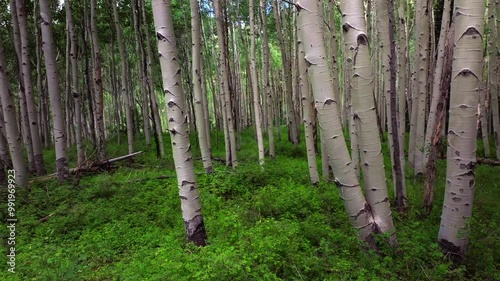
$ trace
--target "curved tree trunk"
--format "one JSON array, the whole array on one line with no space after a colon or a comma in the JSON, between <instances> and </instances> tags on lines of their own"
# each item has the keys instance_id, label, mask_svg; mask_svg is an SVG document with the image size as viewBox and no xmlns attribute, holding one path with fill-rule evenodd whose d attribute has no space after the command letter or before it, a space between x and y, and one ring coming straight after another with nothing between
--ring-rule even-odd
<instances>
[{"instance_id":1,"label":"curved tree trunk","mask_svg":"<svg viewBox=\"0 0 500 281\"><path fill-rule=\"evenodd\" d=\"M363 18L364 12L363 1L359 0L352 0L350 1L342 1L341 11L344 16L342 20L346 36L352 37L356 38L355 45L349 48L354 47L352 75L349 78L352 86L351 93L353 119L358 136L358 146L362 169L365 186L366 199L371 208L375 222L381 233L391 233L391 244L395 244L395 231L392 219L384 169L384 163L381 144L378 130L376 113L374 110L375 104L372 97L373 89L373 71L370 61L369 41L365 32L366 28L365 22Z\"/></svg>"},{"instance_id":2,"label":"curved tree trunk","mask_svg":"<svg viewBox=\"0 0 500 281\"><path fill-rule=\"evenodd\" d=\"M476 151L478 92L482 78L483 56L482 43L484 28L484 0L455 0L455 33L454 38L455 48L452 68L448 136L447 167L446 177L445 194L438 241L444 251L457 255L457 259L461 259L465 254L468 241L468 222L472 214L472 204L475 184L474 169L476 162Z\"/></svg>"},{"instance_id":3,"label":"curved tree trunk","mask_svg":"<svg viewBox=\"0 0 500 281\"><path fill-rule=\"evenodd\" d=\"M326 57L326 52L321 29L323 25L322 18L318 8L321 2L317 0L303 0L297 2L299 13L298 25L301 26L302 38L304 42L305 59L309 65L308 74L312 84L315 105L318 112L319 123L328 155L329 163L332 167L335 177L335 183L339 186L346 209L353 227L359 231L359 238L374 247L372 234L376 226L371 209L364 197L358 180L352 168L351 161L343 134L340 116L333 91L333 85Z\"/></svg>"},{"instance_id":4,"label":"curved tree trunk","mask_svg":"<svg viewBox=\"0 0 500 281\"><path fill-rule=\"evenodd\" d=\"M153 0L152 4L153 10L153 14L158 42L158 50L160 57L161 69L167 107L167 114L173 154L179 188L179 193L187 238L188 242L194 242L197 246L202 246L206 245L207 235L204 226L203 217L201 211L200 195L195 177L193 161L190 149L189 135L186 120L185 109L186 105L183 90L181 86L181 80L180 69L176 52L176 39L174 33L170 0Z\"/></svg>"},{"instance_id":5,"label":"curved tree trunk","mask_svg":"<svg viewBox=\"0 0 500 281\"><path fill-rule=\"evenodd\" d=\"M63 182L68 176L69 172L66 148L66 132L64 119L65 118L59 97L59 82L56 64L55 50L56 50L52 32L52 13L49 6L48 0L40 0L40 5L41 27L43 43L42 46L45 59L45 63L47 75L50 104L51 104L54 135L54 139L56 156L56 169L59 182Z\"/></svg>"}]
</instances>

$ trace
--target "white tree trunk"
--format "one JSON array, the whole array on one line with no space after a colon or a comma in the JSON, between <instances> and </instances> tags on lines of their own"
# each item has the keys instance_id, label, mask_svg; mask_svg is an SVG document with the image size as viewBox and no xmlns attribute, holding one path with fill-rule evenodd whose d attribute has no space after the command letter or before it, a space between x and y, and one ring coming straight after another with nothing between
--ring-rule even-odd
<instances>
[{"instance_id":1,"label":"white tree trunk","mask_svg":"<svg viewBox=\"0 0 500 281\"><path fill-rule=\"evenodd\" d=\"M366 199L372 210L374 219L376 224L382 233L390 233L394 235L393 239L395 239L395 231L392 219L384 169L384 163L377 123L377 118L375 110L375 104L372 97L374 88L373 82L374 74L370 61L369 41L365 32L366 28L365 21L363 17L364 12L363 0L352 0L348 2L343 1L341 8L343 19L344 33L356 38L352 75L350 79L352 87L351 94L353 118L358 136L358 146L365 187Z\"/></svg>"},{"instance_id":2,"label":"white tree trunk","mask_svg":"<svg viewBox=\"0 0 500 281\"><path fill-rule=\"evenodd\" d=\"M484 28L484 0L455 0L455 31L454 42L455 46L452 70L448 134L447 169L446 176L445 195L438 240L444 250L458 255L462 257L465 253L468 240L467 232L468 228L467 223L472 215L472 204L475 184L474 169L476 162L476 149L477 121L479 94L479 89L482 78L483 56L482 43Z\"/></svg>"},{"instance_id":3,"label":"white tree trunk","mask_svg":"<svg viewBox=\"0 0 500 281\"><path fill-rule=\"evenodd\" d=\"M170 0L153 0L152 4L154 21L158 42L158 49L162 74L162 78L167 107L167 112L168 124L171 140L173 154L179 188L179 193L187 238L187 240L201 246L205 245L207 238L202 216L201 209L200 197L195 176L186 118L186 106L181 81L180 69L177 55L176 40L174 33Z\"/></svg>"},{"instance_id":4,"label":"white tree trunk","mask_svg":"<svg viewBox=\"0 0 500 281\"><path fill-rule=\"evenodd\" d=\"M206 126L204 108L201 85L201 59L202 61L201 52L201 25L199 8L198 4L198 0L190 0L191 16L192 40L192 55L193 59L192 72L194 99L194 106L196 117L196 125L198 132L198 137L204 169L208 173L212 173L213 171L211 156L207 135L207 130L210 130Z\"/></svg>"},{"instance_id":5,"label":"white tree trunk","mask_svg":"<svg viewBox=\"0 0 500 281\"><path fill-rule=\"evenodd\" d=\"M68 176L69 172L67 155L66 150L66 137L65 118L59 97L59 82L56 63L55 49L56 50L52 32L52 13L49 5L48 0L39 0L40 8L41 24L42 38L43 42L42 47L44 54L48 85L49 96L53 122L54 138L56 157L56 169L59 182L63 182Z\"/></svg>"},{"instance_id":6,"label":"white tree trunk","mask_svg":"<svg viewBox=\"0 0 500 281\"><path fill-rule=\"evenodd\" d=\"M23 157L23 151L20 132L17 125L17 119L16 108L12 94L9 88L9 79L5 63L4 56L3 41L0 41L0 95L1 103L5 125L6 137L14 170L16 171L15 177L17 186L26 187L28 184L28 176L25 163Z\"/></svg>"},{"instance_id":7,"label":"white tree trunk","mask_svg":"<svg viewBox=\"0 0 500 281\"><path fill-rule=\"evenodd\" d=\"M303 0L296 3L299 8L299 17L298 24L302 26L302 38L304 42L305 59L309 65L308 74L312 84L315 105L318 112L319 125L324 136L325 147L335 176L335 182L340 188L346 209L353 227L359 231L359 238L373 245L372 236L375 224L371 210L364 197L358 180L352 167L352 163L348 152L341 125L340 113L337 106L333 90L333 85L326 57L326 53L322 31L323 22L318 7L322 2L315 0Z\"/></svg>"},{"instance_id":8,"label":"white tree trunk","mask_svg":"<svg viewBox=\"0 0 500 281\"><path fill-rule=\"evenodd\" d=\"M256 36L255 23L254 0L249 0L250 18L251 49L250 54L251 56L250 63L252 82L253 101L254 107L254 111L255 125L258 147L259 162L262 167L265 161L264 156L264 148L262 132L262 121L260 101L260 97L258 83L257 73L256 58Z\"/></svg>"}]
</instances>

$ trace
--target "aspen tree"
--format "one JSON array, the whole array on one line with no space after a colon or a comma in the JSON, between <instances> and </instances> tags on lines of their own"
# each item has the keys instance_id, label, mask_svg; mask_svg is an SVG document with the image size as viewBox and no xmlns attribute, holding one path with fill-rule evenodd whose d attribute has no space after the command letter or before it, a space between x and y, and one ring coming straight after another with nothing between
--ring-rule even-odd
<instances>
[{"instance_id":1,"label":"aspen tree","mask_svg":"<svg viewBox=\"0 0 500 281\"><path fill-rule=\"evenodd\" d=\"M29 124L29 129L31 138L36 171L38 175L42 175L46 173L45 169L39 132L38 115L34 98L33 88L31 76L31 62L29 56L29 45L27 27L27 17L26 13L27 11L24 0L16 0L17 18L19 27L21 54L21 63L20 67L21 71L21 76L23 80L24 90L24 94L28 116Z\"/></svg>"},{"instance_id":2,"label":"aspen tree","mask_svg":"<svg viewBox=\"0 0 500 281\"><path fill-rule=\"evenodd\" d=\"M297 42L298 40L298 59L299 81L300 92L302 97L303 119L305 135L305 139L307 152L307 158L311 183L313 185L317 185L319 181L319 176L317 168L316 156L316 152L314 144L312 121L313 116L311 111L316 109L312 108L311 95L309 89L309 85L306 62L303 58L305 57L304 47L304 42L302 39L302 32L303 34L302 26L298 25ZM328 164L325 165L328 172Z\"/></svg>"},{"instance_id":3,"label":"aspen tree","mask_svg":"<svg viewBox=\"0 0 500 281\"><path fill-rule=\"evenodd\" d=\"M318 7L320 0L303 0L296 3L299 13L298 24L302 26L302 39L304 43L305 59L309 66L308 73L313 89L314 101L318 114L319 123L328 155L329 162L335 175L335 182L340 188L341 196L353 227L359 231L359 238L373 246L374 244L372 235L376 226L371 209L367 203L363 194L358 180L354 171L343 134L340 116L333 91L333 86L327 61L322 31L323 22Z\"/></svg>"},{"instance_id":4,"label":"aspen tree","mask_svg":"<svg viewBox=\"0 0 500 281\"><path fill-rule=\"evenodd\" d=\"M252 78L252 87L254 110L255 125L258 147L259 162L261 166L264 165L264 148L262 132L262 120L260 102L260 97L258 83L256 61L256 38L255 19L254 4L254 0L249 0L250 18L251 47L250 54L251 55L250 62L250 67L251 71L250 74Z\"/></svg>"},{"instance_id":5,"label":"aspen tree","mask_svg":"<svg viewBox=\"0 0 500 281\"><path fill-rule=\"evenodd\" d=\"M480 0L455 0L454 22L455 26L454 45L454 56L452 68L452 73L448 133L447 166L445 192L438 241L445 252L456 254L457 259L461 259L465 254L468 241L468 222L472 215L472 207L475 183L474 170L476 163L476 149L478 92L482 78L483 56L482 43L484 28L484 14L485 10L484 1Z\"/></svg>"},{"instance_id":6,"label":"aspen tree","mask_svg":"<svg viewBox=\"0 0 500 281\"><path fill-rule=\"evenodd\" d=\"M173 155L179 188L179 194L187 237L187 241L192 242L199 246L206 245L207 235L204 226L203 217L201 211L200 195L195 177L193 161L185 111L186 107L184 93L181 84L180 68L177 55L176 40L173 26L171 5L170 0L153 0L152 4L154 21L158 43L158 49L161 67L163 84L167 107L168 129L170 133Z\"/></svg>"},{"instance_id":7,"label":"aspen tree","mask_svg":"<svg viewBox=\"0 0 500 281\"><path fill-rule=\"evenodd\" d=\"M352 103L353 119L358 135L358 147L356 148L359 152L361 165L366 193L366 199L371 208L375 222L381 233L390 233L395 235L386 182L381 144L378 132L377 120L374 101L372 97L373 90L373 78L374 74L370 61L369 42L366 33L366 25L364 19L364 8L362 0L352 0L348 2L343 0L341 7L344 33L347 36L356 38L356 42L354 46L353 63L352 73L350 78L351 84L351 97Z\"/></svg>"},{"instance_id":8,"label":"aspen tree","mask_svg":"<svg viewBox=\"0 0 500 281\"><path fill-rule=\"evenodd\" d=\"M203 100L202 95L203 95L201 87L201 74L200 76L201 68L201 30L200 15L198 3L198 0L190 0L191 16L192 42L192 79L194 94L194 101L195 113L198 118L196 118L196 125L198 132L198 137L204 169L208 173L212 173L213 171L211 155L206 131L210 129L206 127Z\"/></svg>"},{"instance_id":9,"label":"aspen tree","mask_svg":"<svg viewBox=\"0 0 500 281\"><path fill-rule=\"evenodd\" d=\"M4 125L6 133L6 137L13 166L16 172L15 175L16 184L25 188L28 184L28 176L26 166L23 157L23 152L20 132L17 125L17 119L16 108L12 94L9 88L9 79L5 63L4 54L3 41L0 39L0 95L1 105L3 113Z\"/></svg>"},{"instance_id":10,"label":"aspen tree","mask_svg":"<svg viewBox=\"0 0 500 281\"><path fill-rule=\"evenodd\" d=\"M48 0L40 0L40 5L41 27L43 43L42 46L45 59L45 63L47 75L49 95L52 115L54 135L54 140L56 156L56 168L58 181L62 182L67 178L69 173L66 149L66 134L63 109L59 97L59 82L56 64L55 50L56 50L52 32L52 13L49 5Z\"/></svg>"},{"instance_id":11,"label":"aspen tree","mask_svg":"<svg viewBox=\"0 0 500 281\"><path fill-rule=\"evenodd\" d=\"M500 160L500 123L499 100L498 96L499 90L499 82L500 78L498 76L500 73L499 58L498 39L498 26L496 26L495 21L499 16L499 15L495 13L499 5L497 0L489 0L488 11L488 25L490 32L488 43L489 71L488 70L489 91L489 95L491 98L491 102L492 120L494 141L496 149L496 158Z\"/></svg>"}]
</instances>

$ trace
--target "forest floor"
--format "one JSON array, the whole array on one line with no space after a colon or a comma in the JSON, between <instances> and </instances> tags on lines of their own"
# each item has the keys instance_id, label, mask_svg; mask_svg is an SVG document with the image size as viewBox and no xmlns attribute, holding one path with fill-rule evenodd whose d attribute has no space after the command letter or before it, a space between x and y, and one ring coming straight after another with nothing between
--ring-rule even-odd
<instances>
[{"instance_id":1,"label":"forest floor","mask_svg":"<svg viewBox=\"0 0 500 281\"><path fill-rule=\"evenodd\" d=\"M476 189L468 255L463 265L454 265L441 253L436 241L439 228L445 179L445 160L439 160L434 209L429 217L422 217L423 179L413 177L408 170L406 179L410 205L410 212L406 216L393 211L399 246L398 251L382 245L379 253L363 251L348 221L337 187L332 183L322 183L316 187L310 186L304 141L297 148L288 143L283 128L282 140L277 142L276 160L266 159L265 170L260 169L257 163L257 151L252 129L244 132L238 157L241 165L235 170L226 168L223 163L215 162L215 174L205 175L200 161L195 162L209 244L202 249L186 243L173 162L169 142L166 137L167 157L159 161L155 156L154 145L147 147L142 141L137 141L135 148L146 152L136 157L134 163L120 162L117 170L83 177L77 187L70 181L64 186L53 180L31 185L29 192L17 189L16 262L15 274L8 272L6 262L1 266L0 280L174 280L433 280L500 280L500 172L500 168L480 164L476 170ZM119 146L114 139L108 145L108 156L115 157L127 154L126 137ZM219 132L218 142L213 132L212 145L214 157L224 158L223 138ZM4 226L0 231L2 250L6 261L8 229ZM384 149L387 179L392 198L392 180L387 149ZM6 220L6 196L3 190L0 219ZM47 167L54 163L54 150L45 152ZM73 147L70 158L71 166L75 166L75 151ZM199 153L193 136L193 153Z\"/></svg>"}]
</instances>

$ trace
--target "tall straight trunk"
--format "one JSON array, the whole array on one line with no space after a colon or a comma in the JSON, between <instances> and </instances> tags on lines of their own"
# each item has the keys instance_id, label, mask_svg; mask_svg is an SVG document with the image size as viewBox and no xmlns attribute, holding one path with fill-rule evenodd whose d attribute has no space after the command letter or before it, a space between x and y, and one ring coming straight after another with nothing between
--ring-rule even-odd
<instances>
[{"instance_id":1,"label":"tall straight trunk","mask_svg":"<svg viewBox=\"0 0 500 281\"><path fill-rule=\"evenodd\" d=\"M317 168L316 155L316 151L314 143L314 135L312 123L313 123L313 116L311 111L316 109L312 108L311 95L309 89L309 82L307 76L307 68L304 49L304 42L302 39L302 27L298 26L297 40L298 54L299 85L302 98L303 118L307 156L311 184L316 186L319 182L319 176ZM326 168L328 172L328 167L326 167Z\"/></svg>"},{"instance_id":2,"label":"tall straight trunk","mask_svg":"<svg viewBox=\"0 0 500 281\"><path fill-rule=\"evenodd\" d=\"M427 166L428 161L432 143L432 136L434 133L434 129L438 121L438 117L436 115L438 105L440 101L441 94L440 89L441 77L443 72L445 52L445 47L446 35L449 29L450 20L451 0L445 0L444 5L439 39L438 44L438 51L436 64L434 72L434 76L433 80L431 102L428 115L427 122L427 126L425 136L425 140L423 165Z\"/></svg>"},{"instance_id":3,"label":"tall straight trunk","mask_svg":"<svg viewBox=\"0 0 500 281\"><path fill-rule=\"evenodd\" d=\"M145 72L145 65L147 64L144 53L142 36L141 35L141 26L138 2L138 0L134 0L131 5L132 7L133 23L135 43L136 54L137 68L139 79L140 98L142 111L143 130L147 146L151 143L151 128L149 118L149 92L145 89L147 88L147 84ZM132 100L131 105L135 104Z\"/></svg>"},{"instance_id":4,"label":"tall straight trunk","mask_svg":"<svg viewBox=\"0 0 500 281\"><path fill-rule=\"evenodd\" d=\"M27 108L25 94L24 82L22 78L19 81L19 90L18 92L19 96L20 118L20 131L24 145L26 148L29 167L29 172L36 172L33 149L33 144L31 140L31 135ZM19 27L19 23L17 17L17 12L11 13L12 19L12 23L14 36L13 37L14 47L18 61L18 71L19 77L22 77L22 58L21 43ZM10 0L10 7L11 11L17 11L16 0Z\"/></svg>"},{"instance_id":5,"label":"tall straight trunk","mask_svg":"<svg viewBox=\"0 0 500 281\"><path fill-rule=\"evenodd\" d=\"M23 0L16 0L17 18L19 25L19 30L21 46L21 73L24 84L24 92L25 96L29 122L29 130L31 134L31 139L33 147L34 161L37 174L42 175L46 173L44 163L41 143L39 133L39 127L36 106L34 98L33 87L31 77L31 62L29 58L29 44L28 40L26 7Z\"/></svg>"},{"instance_id":6,"label":"tall straight trunk","mask_svg":"<svg viewBox=\"0 0 500 281\"><path fill-rule=\"evenodd\" d=\"M387 2L389 25L390 57L389 61L390 71L390 103L389 101L391 115L390 116L391 129L392 133L389 137L392 139L393 153L392 157L394 185L396 196L395 204L397 209L404 212L407 208L407 200L404 171L404 153L403 148L400 143L401 135L399 131L400 129L399 122L398 105L397 101L398 95L396 88L397 73L396 41L395 36L395 18L396 20L394 4L391 0L386 0Z\"/></svg>"},{"instance_id":7,"label":"tall straight trunk","mask_svg":"<svg viewBox=\"0 0 500 281\"><path fill-rule=\"evenodd\" d=\"M329 35L329 42L331 61L331 69L333 88L334 88L336 100L340 101L340 97L339 74L338 59L339 55L338 50L338 43L337 36L338 32L336 24L335 12L336 10L336 0L328 0L329 20L329 26L330 30ZM340 110L342 108L339 101L338 105Z\"/></svg>"},{"instance_id":8,"label":"tall straight trunk","mask_svg":"<svg viewBox=\"0 0 500 281\"><path fill-rule=\"evenodd\" d=\"M363 0L353 0L351 1L342 1L341 10L344 15L342 19L344 28L344 33L346 37L357 38L354 47L352 76L349 77L352 87L351 91L352 103L353 119L358 136L358 146L362 169L365 186L366 199L371 209L375 223L379 227L378 231L391 234L390 244L396 244L395 230L391 213L384 168L384 163L381 144L378 130L376 113L373 109L375 105L372 95L373 91L373 70L371 66L370 59L369 42L366 33L366 24L363 18L364 12Z\"/></svg>"},{"instance_id":9,"label":"tall straight trunk","mask_svg":"<svg viewBox=\"0 0 500 281\"><path fill-rule=\"evenodd\" d=\"M78 167L82 166L85 159L82 140L82 108L79 85L78 66L78 57L77 35L75 31L70 4L70 0L65 0L65 6L66 16L69 34L70 44L71 77L71 81L72 95L74 99L75 113L74 111L75 129L75 137L77 153L77 163Z\"/></svg>"},{"instance_id":10,"label":"tall straight trunk","mask_svg":"<svg viewBox=\"0 0 500 281\"><path fill-rule=\"evenodd\" d=\"M270 57L271 59L269 44L267 26L267 0L260 0L260 6L262 29L263 58L263 83L265 99L266 107L268 112L266 122L267 120L267 128L269 148L269 155L271 159L275 159L275 145L274 141L273 116L273 102L272 91L270 85Z\"/></svg>"},{"instance_id":11,"label":"tall straight trunk","mask_svg":"<svg viewBox=\"0 0 500 281\"><path fill-rule=\"evenodd\" d=\"M278 0L272 0L274 13L276 24L276 28L278 36L278 40L280 45L282 62L283 67L283 71L285 83L285 92L284 92L286 103L287 111L286 111L288 122L288 130L289 140L292 144L296 145L300 142L300 138L298 134L298 120L296 120L296 115L294 111L293 98L292 73L290 57L287 50L285 40L282 29L281 14L280 16L279 5Z\"/></svg>"},{"instance_id":12,"label":"tall straight trunk","mask_svg":"<svg viewBox=\"0 0 500 281\"><path fill-rule=\"evenodd\" d=\"M59 82L56 63L55 46L52 30L52 13L49 5L48 0L40 0L40 5L41 27L43 43L42 46L45 59L45 63L47 75L50 103L52 111L52 115L54 135L54 140L56 156L56 169L59 182L65 181L69 173L66 149L66 131L64 119L65 119L64 113L59 96Z\"/></svg>"},{"instance_id":13,"label":"tall straight trunk","mask_svg":"<svg viewBox=\"0 0 500 281\"><path fill-rule=\"evenodd\" d=\"M408 83L407 76L408 72L407 69L408 59L407 55L408 51L407 36L407 25L405 11L406 0L400 0L398 3L398 17L399 21L398 30L398 85L398 104L399 126L399 144L402 161L403 171L405 166L405 158L404 151L406 140L405 136L406 128L406 103L407 99L406 96L411 91L407 91Z\"/></svg>"},{"instance_id":14,"label":"tall straight trunk","mask_svg":"<svg viewBox=\"0 0 500 281\"><path fill-rule=\"evenodd\" d=\"M156 134L156 136L161 157L165 157L165 150L163 138L163 132L157 98L153 80L152 62L153 54L152 56L151 42L148 22L147 21L148 18L146 14L145 2L146 1L142 0L140 1L142 17L145 22L141 25L143 29L143 35L145 39L145 43L146 67L146 76L148 87L150 101L152 113Z\"/></svg>"},{"instance_id":15,"label":"tall straight trunk","mask_svg":"<svg viewBox=\"0 0 500 281\"><path fill-rule=\"evenodd\" d=\"M500 15L496 14L498 7L500 6L498 1L490 0L488 8L488 25L490 32L488 43L489 69L488 67L489 95L491 98L491 104L493 132L494 140L496 151L496 158L500 160L500 123L499 102L498 93L499 95L500 70L499 61L500 54L499 52L498 31L500 27L495 25L495 20L499 19Z\"/></svg>"},{"instance_id":16,"label":"tall straight trunk","mask_svg":"<svg viewBox=\"0 0 500 281\"><path fill-rule=\"evenodd\" d=\"M305 53L305 59L309 65L308 74L312 85L315 105L318 112L319 123L328 155L329 162L335 175L335 182L340 188L341 196L353 227L359 231L359 238L374 247L373 234L377 227L370 207L364 197L358 180L351 166L351 161L343 134L341 124L340 113L336 104L331 77L326 57L326 52L323 40L322 28L323 24L321 15L318 8L321 2L317 0L303 0L297 2L299 13L299 25L302 31L302 40L308 43L304 45Z\"/></svg>"},{"instance_id":17,"label":"tall straight trunk","mask_svg":"<svg viewBox=\"0 0 500 281\"><path fill-rule=\"evenodd\" d=\"M204 226L203 217L201 211L200 195L195 177L193 161L190 149L190 144L185 112L186 107L183 90L181 86L181 80L180 69L176 52L176 39L174 33L170 0L153 0L152 4L154 21L158 40L158 51L160 56L160 60L165 96L167 103L167 115L169 122L169 130L171 138L172 149L179 187L179 194L187 237L187 241L192 242L199 246L206 245L207 235Z\"/></svg>"},{"instance_id":18,"label":"tall straight trunk","mask_svg":"<svg viewBox=\"0 0 500 281\"><path fill-rule=\"evenodd\" d=\"M14 101L14 99L9 87L9 79L5 63L4 54L3 41L0 40L0 97L3 114L4 124L6 133L6 137L14 170L15 170L15 178L17 186L26 187L28 184L28 176L25 163L23 157L23 152L20 132L17 125L17 120L16 107Z\"/></svg>"},{"instance_id":19,"label":"tall straight trunk","mask_svg":"<svg viewBox=\"0 0 500 281\"><path fill-rule=\"evenodd\" d=\"M424 154L426 111L426 107L429 84L428 82L429 66L430 65L429 60L430 25L432 9L432 0L420 0L416 3L421 8L419 16L421 19L420 31L418 41L418 53L416 50L416 56L418 56L418 64L417 73L418 79L417 96L418 98L417 111L411 114L417 114L416 124L415 139L414 163L415 175L421 175L425 173L424 158Z\"/></svg>"},{"instance_id":20,"label":"tall straight trunk","mask_svg":"<svg viewBox=\"0 0 500 281\"><path fill-rule=\"evenodd\" d=\"M254 0L249 0L250 18L250 22L251 48L250 53L251 57L250 62L251 73L250 74L252 78L252 89L253 97L255 125L257 138L258 148L259 162L262 167L265 161L264 156L264 146L262 132L262 121L260 101L260 95L259 91L257 74L256 57L256 38L255 21Z\"/></svg>"},{"instance_id":21,"label":"tall straight trunk","mask_svg":"<svg viewBox=\"0 0 500 281\"><path fill-rule=\"evenodd\" d=\"M130 99L130 90L128 87L128 82L130 79L128 69L128 58L127 54L125 50L125 44L123 39L123 35L118 12L117 6L118 2L114 0L113 1L112 5L114 22L118 44L119 51L120 55L121 81L121 91L124 103L125 111L126 122L127 136L128 150L130 154L134 152L134 142L133 125L131 108Z\"/></svg>"},{"instance_id":22,"label":"tall straight trunk","mask_svg":"<svg viewBox=\"0 0 500 281\"><path fill-rule=\"evenodd\" d=\"M106 158L105 129L104 124L104 114L103 91L101 67L101 53L98 36L97 17L97 0L90 0L91 5L90 14L90 20L92 44L94 58L94 81L95 97L94 95L95 103L95 110L94 114L95 120L95 127L97 142L97 147L99 160L104 161Z\"/></svg>"},{"instance_id":23,"label":"tall straight trunk","mask_svg":"<svg viewBox=\"0 0 500 281\"><path fill-rule=\"evenodd\" d=\"M227 130L229 150L230 154L229 160L231 160L225 164L235 167L237 166L237 161L235 127L235 121L233 117L232 103L229 82L230 72L229 74L228 60L229 54L228 47L225 41L225 31L224 33L225 20L223 11L225 6L220 5L220 0L214 0L213 2L215 13L217 28L217 34L219 46L220 73L223 97L223 108L225 115L224 120L225 126Z\"/></svg>"},{"instance_id":24,"label":"tall straight trunk","mask_svg":"<svg viewBox=\"0 0 500 281\"><path fill-rule=\"evenodd\" d=\"M445 192L438 241L444 251L455 255L460 260L465 254L468 242L468 222L472 214L472 204L475 184L474 169L476 162L477 113L479 96L478 90L482 81L483 59L482 41L484 32L484 14L485 10L484 1L480 0L455 0L455 30L454 41L455 45L452 72L448 134L447 166Z\"/></svg>"},{"instance_id":25,"label":"tall straight trunk","mask_svg":"<svg viewBox=\"0 0 500 281\"><path fill-rule=\"evenodd\" d=\"M202 95L204 94L201 88L201 59L202 61L201 52L201 24L200 13L198 4L198 0L190 0L191 16L192 40L192 79L194 94L194 104L196 117L196 125L198 132L198 137L204 169L208 173L212 173L213 169L212 165L211 154L207 137L207 130L209 130L206 125L205 120L204 107Z\"/></svg>"},{"instance_id":26,"label":"tall straight trunk","mask_svg":"<svg viewBox=\"0 0 500 281\"><path fill-rule=\"evenodd\" d=\"M91 65L92 55L89 49L89 42L91 46L90 31L90 14L89 16L87 1L84 1L84 14L82 18L82 34L83 50L85 61L84 74L85 78L86 98L88 110L87 109L88 118L83 118L84 122L86 122L89 135L91 136L91 140L93 144L97 147L97 140L95 116L94 112L95 110L94 106L93 97L94 88L91 82L92 78Z\"/></svg>"}]
</instances>

